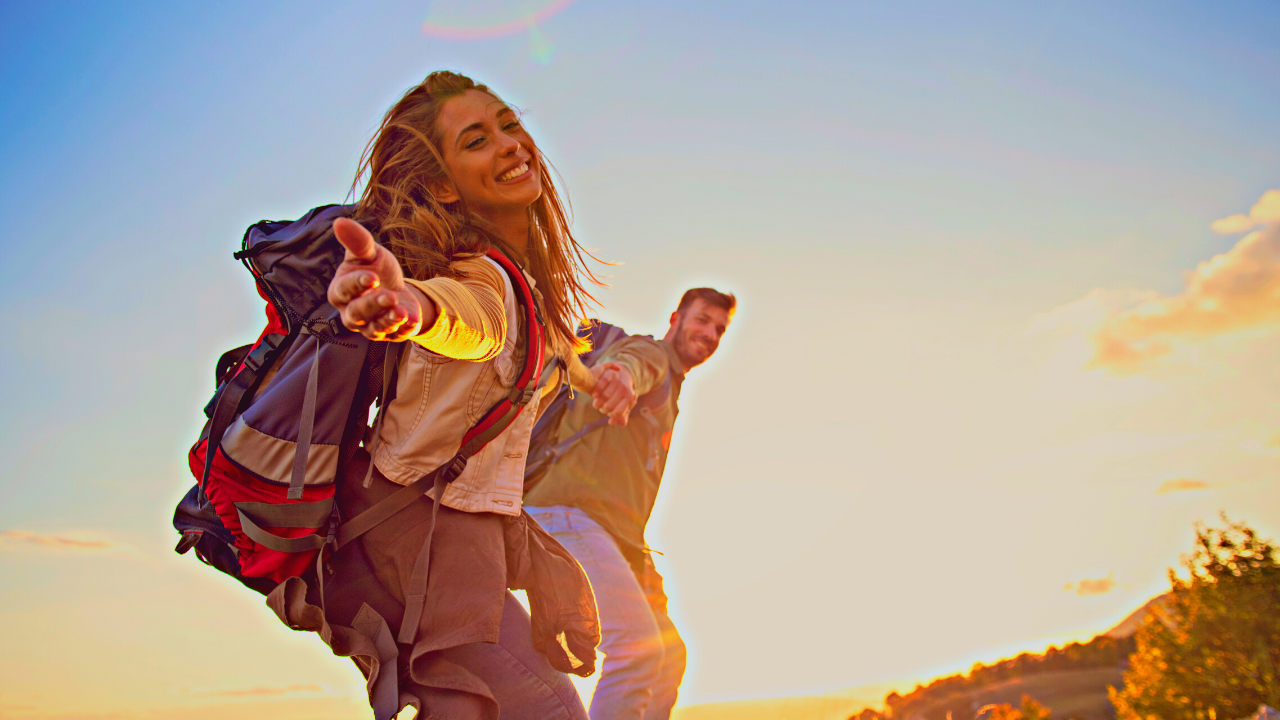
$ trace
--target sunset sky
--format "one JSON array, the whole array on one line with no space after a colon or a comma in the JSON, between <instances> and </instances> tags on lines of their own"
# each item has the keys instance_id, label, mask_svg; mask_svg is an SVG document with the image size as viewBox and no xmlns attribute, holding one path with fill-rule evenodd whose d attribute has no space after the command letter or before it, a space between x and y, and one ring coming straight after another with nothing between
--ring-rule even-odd
<instances>
[{"instance_id":1,"label":"sunset sky","mask_svg":"<svg viewBox=\"0 0 1280 720\"><path fill-rule=\"evenodd\" d=\"M10 328L0 341L0 718L23 720L218 718L348 720L369 717L359 673L311 635L286 630L256 595L172 549L171 509L192 482L183 458L200 428L218 354L255 338L263 318L249 275L231 257L249 223L291 217L346 197L361 149L390 103L434 68L466 71L520 108L572 201L578 240L614 263L602 317L636 332L660 334L682 290L704 284L736 293L741 307L715 358L689 375L660 500L648 533L692 657L681 704L834 693L860 685L922 681L1026 650L1093 637L1167 587L1166 571L1192 546L1192 524L1226 514L1280 539L1280 6L1273 2L930 2L440 1L367 3L3 3L0 11L0 211L6 219L0 309Z\"/></svg>"}]
</instances>

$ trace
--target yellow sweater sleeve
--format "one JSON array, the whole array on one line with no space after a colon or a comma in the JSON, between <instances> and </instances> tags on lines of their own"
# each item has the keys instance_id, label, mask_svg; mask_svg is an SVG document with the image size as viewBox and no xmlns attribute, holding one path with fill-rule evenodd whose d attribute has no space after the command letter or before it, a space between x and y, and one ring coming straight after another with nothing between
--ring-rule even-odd
<instances>
[{"instance_id":1,"label":"yellow sweater sleeve","mask_svg":"<svg viewBox=\"0 0 1280 720\"><path fill-rule=\"evenodd\" d=\"M505 283L501 270L481 256L455 261L452 266L461 276L461 280L439 277L423 281L408 279L407 283L417 288L435 303L438 312L434 325L412 339L428 350L449 358L473 361L487 361L500 354L507 335L507 320L504 303Z\"/></svg>"},{"instance_id":2,"label":"yellow sweater sleeve","mask_svg":"<svg viewBox=\"0 0 1280 720\"><path fill-rule=\"evenodd\" d=\"M594 375L584 364L579 356L570 350L566 361L569 384L575 390L590 394L594 391L596 382Z\"/></svg>"}]
</instances>

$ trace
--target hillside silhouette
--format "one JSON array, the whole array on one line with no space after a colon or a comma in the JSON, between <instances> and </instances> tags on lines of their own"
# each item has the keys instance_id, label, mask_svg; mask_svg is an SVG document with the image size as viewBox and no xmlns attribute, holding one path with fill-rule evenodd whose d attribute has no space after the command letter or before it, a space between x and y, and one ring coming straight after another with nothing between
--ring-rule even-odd
<instances>
[{"instance_id":1,"label":"hillside silhouette","mask_svg":"<svg viewBox=\"0 0 1280 720\"><path fill-rule=\"evenodd\" d=\"M890 693L884 700L885 712L869 708L850 716L852 720L883 720L888 717L903 720L966 720L988 705L1017 704L1025 695L1053 709L1054 717L1063 720L1112 720L1116 712L1108 696L1108 686L1120 686L1123 682L1123 672L1136 647L1133 631L1141 617L1135 621L1130 617L1122 625L1087 642L1051 648L1041 654L1024 653L989 665L978 663L968 672L937 679L906 694ZM1138 612L1145 614L1150 604Z\"/></svg>"}]
</instances>

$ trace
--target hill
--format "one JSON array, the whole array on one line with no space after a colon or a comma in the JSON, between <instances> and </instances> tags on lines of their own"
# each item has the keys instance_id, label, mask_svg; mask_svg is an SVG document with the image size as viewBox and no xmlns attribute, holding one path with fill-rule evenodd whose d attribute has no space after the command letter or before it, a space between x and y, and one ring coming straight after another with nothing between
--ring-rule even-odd
<instances>
[{"instance_id":1,"label":"hill","mask_svg":"<svg viewBox=\"0 0 1280 720\"><path fill-rule=\"evenodd\" d=\"M1123 669L1118 666L1051 672L1015 678L957 693L935 701L913 705L906 716L907 720L945 720L949 715L956 720L967 720L976 716L983 706L1008 703L1017 706L1024 695L1030 696L1043 705L1051 709L1055 719L1108 720L1116 715L1107 693L1107 686L1118 686L1122 684Z\"/></svg>"},{"instance_id":2,"label":"hill","mask_svg":"<svg viewBox=\"0 0 1280 720\"><path fill-rule=\"evenodd\" d=\"M1164 607L1169 601L1169 595L1166 593L1153 598L1128 616L1112 629L1103 634L1115 638L1125 638L1133 635L1141 624L1155 607Z\"/></svg>"},{"instance_id":3,"label":"hill","mask_svg":"<svg viewBox=\"0 0 1280 720\"><path fill-rule=\"evenodd\" d=\"M894 690L911 687L911 683L905 682L883 683L835 691L821 695L745 700L677 707L672 716L673 720L846 720L851 714L866 706L879 704L887 693Z\"/></svg>"},{"instance_id":4,"label":"hill","mask_svg":"<svg viewBox=\"0 0 1280 720\"><path fill-rule=\"evenodd\" d=\"M1135 645L1134 634L1151 609L1167 601L1163 595L1150 600L1111 629L1087 642L1051 648L1042 654L1024 654L988 665L976 664L969 673L940 678L904 694L883 692L892 686L873 686L827 695L727 702L676 708L673 720L877 720L890 717L908 720L946 720L949 712L953 720L970 720L985 706L1008 703L1017 706L1024 694L1051 709L1056 720L1110 720L1116 715L1107 693L1108 686L1122 686L1124 669Z\"/></svg>"}]
</instances>

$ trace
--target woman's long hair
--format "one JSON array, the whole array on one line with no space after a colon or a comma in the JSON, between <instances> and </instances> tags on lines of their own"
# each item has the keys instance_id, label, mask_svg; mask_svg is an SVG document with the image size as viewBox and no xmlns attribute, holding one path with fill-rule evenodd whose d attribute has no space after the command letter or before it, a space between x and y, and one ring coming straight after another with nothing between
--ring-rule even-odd
<instances>
[{"instance_id":1,"label":"woman's long hair","mask_svg":"<svg viewBox=\"0 0 1280 720\"><path fill-rule=\"evenodd\" d=\"M362 155L352 192L366 176L367 182L358 202L357 217L377 223L379 236L404 267L408 276L418 279L454 275L448 263L459 254L479 252L495 246L514 259L520 259L485 220L472 213L462 200L447 204L437 201L428 188L454 182L442 157L437 119L446 100L476 89L501 100L491 89L461 74L439 70L411 89L390 109ZM599 305L585 287L583 279L602 284L585 264L590 255L573 239L565 206L547 172L549 165L537 146L529 148L542 181L542 194L530 207L530 236L524 264L537 283L547 324L566 340L573 340L579 320L586 316L588 304Z\"/></svg>"}]
</instances>

